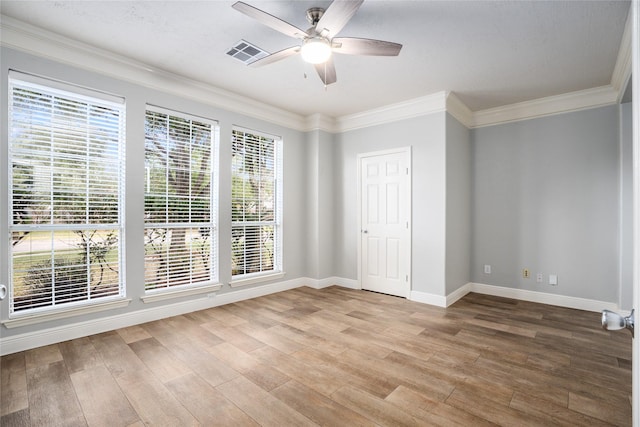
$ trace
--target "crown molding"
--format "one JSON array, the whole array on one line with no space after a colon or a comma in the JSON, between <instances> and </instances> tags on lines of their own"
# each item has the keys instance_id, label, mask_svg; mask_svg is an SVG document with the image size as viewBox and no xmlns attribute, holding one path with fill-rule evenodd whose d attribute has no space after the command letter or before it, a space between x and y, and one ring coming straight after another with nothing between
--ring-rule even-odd
<instances>
[{"instance_id":1,"label":"crown molding","mask_svg":"<svg viewBox=\"0 0 640 427\"><path fill-rule=\"evenodd\" d=\"M618 102L618 91L610 85L553 96L474 112L471 128L483 127L536 118L610 105Z\"/></svg>"},{"instance_id":2,"label":"crown molding","mask_svg":"<svg viewBox=\"0 0 640 427\"><path fill-rule=\"evenodd\" d=\"M336 121L333 117L331 117L318 113L305 117L305 125L303 130L307 132L319 130L331 133L338 133L339 131L337 126Z\"/></svg>"},{"instance_id":3,"label":"crown molding","mask_svg":"<svg viewBox=\"0 0 640 427\"><path fill-rule=\"evenodd\" d=\"M446 111L459 121L461 123L468 128L471 128L474 122L474 113L452 92L448 94L446 101Z\"/></svg>"},{"instance_id":4,"label":"crown molding","mask_svg":"<svg viewBox=\"0 0 640 427\"><path fill-rule=\"evenodd\" d=\"M632 70L632 35L633 29L632 8L630 8L621 41L616 62L612 76L611 85L618 92L617 103L621 102L630 79Z\"/></svg>"},{"instance_id":5,"label":"crown molding","mask_svg":"<svg viewBox=\"0 0 640 427\"><path fill-rule=\"evenodd\" d=\"M159 69L155 69L135 60L73 40L3 15L0 20L0 45L167 93L190 99L214 107L241 114L303 132L318 130L334 133L344 132L446 111L468 128L482 127L553 115L619 103L631 74L631 43L631 13L627 19L611 81L609 85L472 112L453 92L443 91L374 109L335 118L320 114L315 114L305 117L210 85Z\"/></svg>"},{"instance_id":6,"label":"crown molding","mask_svg":"<svg viewBox=\"0 0 640 427\"><path fill-rule=\"evenodd\" d=\"M339 132L344 132L411 118L446 111L446 102L449 92L443 91L433 94L386 106L354 114L343 116L336 119L337 128Z\"/></svg>"},{"instance_id":7,"label":"crown molding","mask_svg":"<svg viewBox=\"0 0 640 427\"><path fill-rule=\"evenodd\" d=\"M632 8L630 8L625 25L613 73L609 85L548 97L478 111L470 113L472 118L467 126L471 128L482 127L552 115L598 107L619 103L624 95L625 90L631 75L632 57Z\"/></svg>"},{"instance_id":8,"label":"crown molding","mask_svg":"<svg viewBox=\"0 0 640 427\"><path fill-rule=\"evenodd\" d=\"M85 44L31 25L4 15L0 15L0 45L90 71L95 72L139 85L193 100L204 104L234 112L304 132L307 122L303 116L191 79L149 66L136 60Z\"/></svg>"}]
</instances>

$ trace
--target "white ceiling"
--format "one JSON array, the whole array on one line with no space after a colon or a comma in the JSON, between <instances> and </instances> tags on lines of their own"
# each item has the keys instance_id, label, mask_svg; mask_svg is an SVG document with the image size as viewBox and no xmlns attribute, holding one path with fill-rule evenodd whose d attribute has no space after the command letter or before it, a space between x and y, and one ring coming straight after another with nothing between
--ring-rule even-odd
<instances>
[{"instance_id":1,"label":"white ceiling","mask_svg":"<svg viewBox=\"0 0 640 427\"><path fill-rule=\"evenodd\" d=\"M630 5L629 1L425 1L367 0L339 35L345 37L375 38L404 44L399 57L334 56L338 82L325 89L312 67L296 56L261 68L251 68L225 54L229 48L242 38L271 53L295 45L297 41L273 30L232 9L233 1L22 1L1 0L0 10L2 14L53 32L136 60L157 68L202 82L305 116L317 113L331 117L340 117L444 91L453 91L466 106L475 111L607 85L611 82ZM330 1L279 1L243 0L302 29L309 27L304 12L311 6L329 7Z\"/></svg>"}]
</instances>

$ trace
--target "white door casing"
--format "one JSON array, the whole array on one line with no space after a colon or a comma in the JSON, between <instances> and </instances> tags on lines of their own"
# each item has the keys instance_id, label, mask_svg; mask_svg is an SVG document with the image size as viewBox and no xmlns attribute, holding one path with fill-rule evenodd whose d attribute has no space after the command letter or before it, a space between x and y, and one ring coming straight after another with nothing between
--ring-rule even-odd
<instances>
[{"instance_id":1,"label":"white door casing","mask_svg":"<svg viewBox=\"0 0 640 427\"><path fill-rule=\"evenodd\" d=\"M632 132L633 144L633 162L634 184L633 194L634 200L634 248L633 307L636 311L636 320L640 314L638 310L640 306L640 0L634 0L632 4L632 99L632 114L633 128ZM632 377L633 379L632 398L633 426L640 426L640 331L635 331L635 336L633 343Z\"/></svg>"},{"instance_id":2,"label":"white door casing","mask_svg":"<svg viewBox=\"0 0 640 427\"><path fill-rule=\"evenodd\" d=\"M408 298L411 286L411 148L406 148L369 153L358 155L359 197L359 276L360 288Z\"/></svg>"}]
</instances>

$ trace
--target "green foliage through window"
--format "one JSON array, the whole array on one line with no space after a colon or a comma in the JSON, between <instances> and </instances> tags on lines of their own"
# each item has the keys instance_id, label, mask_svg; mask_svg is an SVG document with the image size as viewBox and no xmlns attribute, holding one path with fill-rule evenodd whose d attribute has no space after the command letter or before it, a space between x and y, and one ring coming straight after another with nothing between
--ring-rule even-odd
<instances>
[{"instance_id":1,"label":"green foliage through window","mask_svg":"<svg viewBox=\"0 0 640 427\"><path fill-rule=\"evenodd\" d=\"M280 139L238 129L234 129L232 135L232 269L232 275L236 277L256 273L275 271L280 270L280 229L279 224L280 214L280 195L278 189L278 179L281 169L279 150Z\"/></svg>"},{"instance_id":2,"label":"green foliage through window","mask_svg":"<svg viewBox=\"0 0 640 427\"><path fill-rule=\"evenodd\" d=\"M120 255L121 215L124 179L124 104L122 99L105 98L103 94L87 95L88 90L71 87L60 89L60 84L11 71L9 85L10 204L11 258L11 312L54 307L64 303L89 301L101 297L123 295Z\"/></svg>"},{"instance_id":3,"label":"green foliage through window","mask_svg":"<svg viewBox=\"0 0 640 427\"><path fill-rule=\"evenodd\" d=\"M145 281L147 290L194 284L215 280L216 229L213 162L215 154L215 123L149 107L145 117Z\"/></svg>"}]
</instances>

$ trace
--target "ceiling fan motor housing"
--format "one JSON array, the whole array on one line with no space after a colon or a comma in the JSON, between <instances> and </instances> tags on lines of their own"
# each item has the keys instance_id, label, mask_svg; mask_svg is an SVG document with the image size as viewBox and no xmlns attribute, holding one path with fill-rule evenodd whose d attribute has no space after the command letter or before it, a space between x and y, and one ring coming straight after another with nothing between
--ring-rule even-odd
<instances>
[{"instance_id":1,"label":"ceiling fan motor housing","mask_svg":"<svg viewBox=\"0 0 640 427\"><path fill-rule=\"evenodd\" d=\"M315 8L309 8L306 12L306 17L310 24L315 27L318 22L323 15L325 11L325 9L317 7L313 7Z\"/></svg>"}]
</instances>

